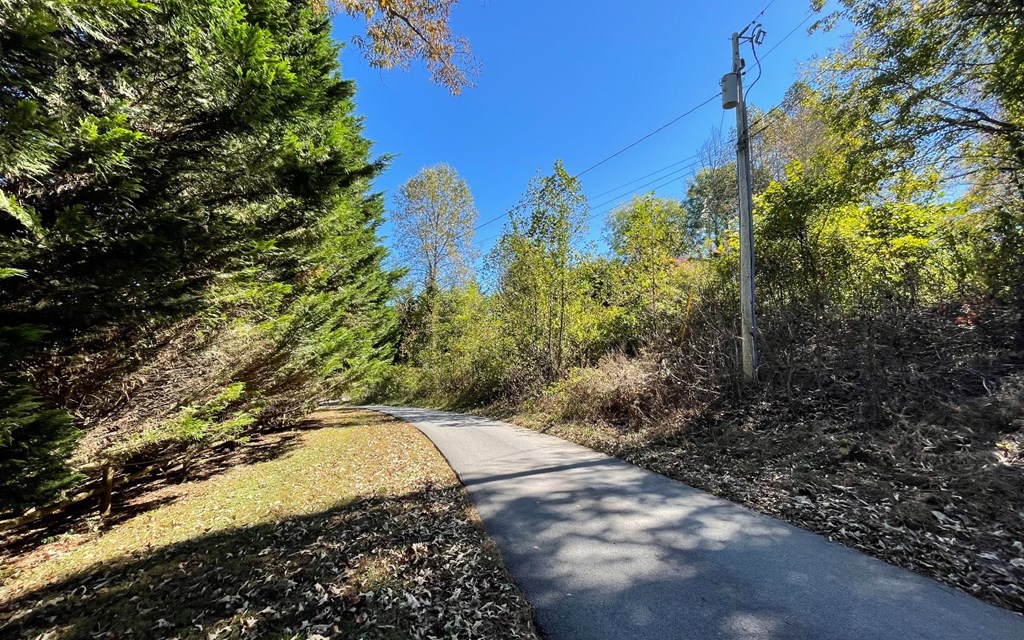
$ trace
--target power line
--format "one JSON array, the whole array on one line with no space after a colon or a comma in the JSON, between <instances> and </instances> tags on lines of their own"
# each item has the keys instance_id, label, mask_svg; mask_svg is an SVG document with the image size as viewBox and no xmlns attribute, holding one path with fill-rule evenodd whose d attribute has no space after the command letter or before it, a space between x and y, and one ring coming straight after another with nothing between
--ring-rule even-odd
<instances>
[{"instance_id":1,"label":"power line","mask_svg":"<svg viewBox=\"0 0 1024 640\"><path fill-rule=\"evenodd\" d=\"M758 56L754 39L752 38L750 42L752 51L758 66L758 76L751 84L747 91L747 94L756 85L761 76L761 59L765 58L778 48L779 46L789 38L815 15L815 11L809 11L799 23L788 32L778 41L762 55ZM634 193L642 189L671 175L678 173L680 172L678 170L661 177L653 181L646 183L611 200L594 206L593 208L599 208L611 203L613 201L617 201L626 196ZM620 188L627 186L645 178L660 173L665 170L686 161L683 160L664 167L656 171L626 183L617 188L603 192L595 197L599 197L618 190ZM774 2L774 0L770 0L765 6L751 21L744 30L756 24L760 17L762 17L767 10ZM781 110L781 104L773 107L756 120L754 124L760 123L774 112ZM585 220L588 222L596 217L614 209L617 204L610 208L597 214L590 216ZM682 178L687 177L692 174L678 178L674 178L655 187L654 188L655 190ZM698 163L695 163L686 168L691 169ZM696 154L690 158L697 158L701 154ZM748 131L754 127L752 125L748 127ZM621 152L621 151L608 158L609 159ZM763 132L763 129L757 133ZM724 110L723 112L723 119L724 117ZM590 167L586 170L589 171ZM635 146L635 144L630 146Z\"/></svg>"},{"instance_id":2,"label":"power line","mask_svg":"<svg viewBox=\"0 0 1024 640\"><path fill-rule=\"evenodd\" d=\"M607 214L615 210L619 205L618 201L612 206L593 214L584 219L584 223L588 223L593 220L599 217ZM690 177L693 174L688 174L686 175L677 177L662 183L653 188L652 191L659 189L670 184ZM608 204L604 202L602 206Z\"/></svg>"},{"instance_id":3,"label":"power line","mask_svg":"<svg viewBox=\"0 0 1024 640\"><path fill-rule=\"evenodd\" d=\"M750 136L754 137L761 134L769 128L772 123L768 122L762 127L755 132L754 127L764 121L774 112L782 110L783 102L776 105L760 116L748 127L751 131ZM814 84L832 69L821 69L815 76L808 81L808 84ZM851 51L839 57L839 62L841 63L853 55Z\"/></svg>"},{"instance_id":4,"label":"power line","mask_svg":"<svg viewBox=\"0 0 1024 640\"><path fill-rule=\"evenodd\" d=\"M662 172L670 168L683 164L699 157L702 154L698 153L670 164L644 175L598 194L591 197L595 198L599 198L619 190L634 183Z\"/></svg>"},{"instance_id":5,"label":"power line","mask_svg":"<svg viewBox=\"0 0 1024 640\"><path fill-rule=\"evenodd\" d=\"M574 178L577 178L600 166L672 125L716 99L720 94L716 93L703 102L674 119L603 159L575 175ZM757 15L748 23L748 28L756 22L773 5L775 0L769 0Z\"/></svg>"},{"instance_id":6,"label":"power line","mask_svg":"<svg viewBox=\"0 0 1024 640\"><path fill-rule=\"evenodd\" d=\"M508 213L509 212L505 212L485 222L474 227L473 232L477 231L495 222L507 217Z\"/></svg>"},{"instance_id":7,"label":"power line","mask_svg":"<svg viewBox=\"0 0 1024 640\"><path fill-rule=\"evenodd\" d=\"M753 56L757 65L757 77L745 91L745 95L749 95L754 87L762 77L762 68L761 61L757 52L757 48L762 42L766 33L762 26L758 21L775 1L770 0L766 6L756 15L741 32L741 35L753 26L754 29L750 36L744 38L750 45ZM786 36L787 38L792 32Z\"/></svg>"},{"instance_id":8,"label":"power line","mask_svg":"<svg viewBox=\"0 0 1024 640\"><path fill-rule=\"evenodd\" d=\"M720 93L715 93L709 98L675 118L658 128L608 156L584 170L576 174L573 178L577 178L593 170L641 143L703 107L710 103L719 97Z\"/></svg>"},{"instance_id":9,"label":"power line","mask_svg":"<svg viewBox=\"0 0 1024 640\"><path fill-rule=\"evenodd\" d=\"M654 191L668 185L685 179L690 177L692 173L687 173L665 180L670 175L680 173L677 171L639 186L617 197L590 208L597 208L605 206L614 202L614 205L604 210L591 215L584 219L583 223L588 223L597 217L605 214L615 209L623 198L636 193L655 183L661 183L652 187L649 191ZM505 233L502 232L479 241L482 243L486 243L501 237ZM693 163L680 171L687 170L691 170L701 163Z\"/></svg>"},{"instance_id":10,"label":"power line","mask_svg":"<svg viewBox=\"0 0 1024 640\"><path fill-rule=\"evenodd\" d=\"M717 92L707 99L668 122L618 150L576 174L572 177L577 179L638 145L714 101L721 95ZM813 16L814 12L809 12L804 19L760 58L766 57L794 33ZM604 192L597 197L611 192L677 165L686 161L683 160L631 181L614 189ZM510 212L505 212L474 227L474 232L507 217ZM770 0L750 22L744 30L757 22L773 4L775 0ZM758 60L759 72L758 80L760 77L760 60ZM481 242L486 242L494 238L489 238ZM756 79L751 87L757 83Z\"/></svg>"},{"instance_id":11,"label":"power line","mask_svg":"<svg viewBox=\"0 0 1024 640\"><path fill-rule=\"evenodd\" d=\"M687 166L660 177L624 193L599 204L593 206L592 208L596 208L604 206L613 202L616 202L627 196L635 193L649 186L666 178L680 173L686 171L690 171L695 167L702 163L696 162ZM665 185L659 185L657 188Z\"/></svg>"},{"instance_id":12,"label":"power line","mask_svg":"<svg viewBox=\"0 0 1024 640\"><path fill-rule=\"evenodd\" d=\"M700 109L719 97L718 92L706 100L678 116L670 121L610 155L572 177L577 178L602 165L632 148ZM507 211L478 225L472 230L477 231L508 216Z\"/></svg>"},{"instance_id":13,"label":"power line","mask_svg":"<svg viewBox=\"0 0 1024 640\"><path fill-rule=\"evenodd\" d=\"M790 37L812 17L816 14L812 9L804 18L804 19L763 54L760 56L762 60L767 57L775 50L786 40Z\"/></svg>"},{"instance_id":14,"label":"power line","mask_svg":"<svg viewBox=\"0 0 1024 640\"><path fill-rule=\"evenodd\" d=\"M782 112L782 103L773 107L768 111L759 116L748 128L750 137L752 138L759 135L768 129L771 124L770 122L766 123L764 127L755 131L753 130L755 126L765 120L774 112Z\"/></svg>"},{"instance_id":15,"label":"power line","mask_svg":"<svg viewBox=\"0 0 1024 640\"><path fill-rule=\"evenodd\" d=\"M774 51L816 14L811 9L800 22L763 54L759 55L757 51L757 46L756 35L749 40L751 51L757 65L758 73L756 78L746 90L745 95L749 96L751 91L761 78L762 74L762 67L761 60L765 58Z\"/></svg>"},{"instance_id":16,"label":"power line","mask_svg":"<svg viewBox=\"0 0 1024 640\"><path fill-rule=\"evenodd\" d=\"M748 24L744 29L744 30L748 28L754 24L758 19L762 17L767 10L771 7L775 0L770 0L755 17Z\"/></svg>"},{"instance_id":17,"label":"power line","mask_svg":"<svg viewBox=\"0 0 1024 640\"><path fill-rule=\"evenodd\" d=\"M816 12L810 10L800 22L763 54L762 53L759 57L752 43L751 44L754 55L758 65L759 73L757 79L760 79L761 60L765 59L784 42L800 29L804 24L814 16ZM752 130L755 126L764 120L773 112L780 110L781 104L773 107L755 120L747 129ZM747 90L748 96L750 91L757 82L756 79ZM762 129L757 132L749 134L752 136L758 135L766 129Z\"/></svg>"},{"instance_id":18,"label":"power line","mask_svg":"<svg viewBox=\"0 0 1024 640\"><path fill-rule=\"evenodd\" d=\"M748 41L757 66L757 76L755 79L745 91L743 96L747 97L761 78L763 72L761 61L757 53L757 46L766 32L759 26L755 28L755 33Z\"/></svg>"},{"instance_id":19,"label":"power line","mask_svg":"<svg viewBox=\"0 0 1024 640\"><path fill-rule=\"evenodd\" d=\"M704 106L714 99L718 93L704 102L627 146L623 148L574 176L578 177L594 169L670 126L679 120ZM777 42L764 54L759 57L752 41L751 44L758 67L758 76L747 90L747 94L761 77L761 65L760 60L766 57L792 35L811 18L816 14L810 10L800 23L799 23ZM621 188L671 167L686 161L683 160L641 177L599 194L594 197L600 197ZM770 0L750 22L745 29L755 24L773 4L775 0ZM698 153L691 157L698 157ZM771 110L777 110L778 106ZM485 224L490 224L493 220ZM497 218L501 219L504 215Z\"/></svg>"}]
</instances>

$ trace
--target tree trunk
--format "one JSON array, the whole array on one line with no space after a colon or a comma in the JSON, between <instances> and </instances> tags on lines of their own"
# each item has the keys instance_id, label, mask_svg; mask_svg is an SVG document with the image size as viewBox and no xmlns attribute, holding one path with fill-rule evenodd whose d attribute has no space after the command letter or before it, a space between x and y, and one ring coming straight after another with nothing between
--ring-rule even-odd
<instances>
[{"instance_id":1,"label":"tree trunk","mask_svg":"<svg viewBox=\"0 0 1024 640\"><path fill-rule=\"evenodd\" d=\"M563 367L563 353L564 333L567 299L566 301L565 274L565 268L564 264L562 268L561 287L561 291L560 295L561 299L559 324L558 333L557 358L556 365L557 368L556 375L560 375Z\"/></svg>"},{"instance_id":2,"label":"tree trunk","mask_svg":"<svg viewBox=\"0 0 1024 640\"><path fill-rule=\"evenodd\" d=\"M112 511L112 493L114 485L114 479L115 473L112 464L108 463L103 467L102 492L100 513L103 518L109 517Z\"/></svg>"}]
</instances>

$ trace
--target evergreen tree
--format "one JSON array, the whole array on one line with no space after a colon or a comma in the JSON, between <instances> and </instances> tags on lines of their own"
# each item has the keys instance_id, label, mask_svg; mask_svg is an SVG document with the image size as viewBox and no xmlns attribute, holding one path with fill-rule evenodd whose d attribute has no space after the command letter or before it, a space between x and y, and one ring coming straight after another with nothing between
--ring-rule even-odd
<instances>
[{"instance_id":1,"label":"evergreen tree","mask_svg":"<svg viewBox=\"0 0 1024 640\"><path fill-rule=\"evenodd\" d=\"M394 277L381 269L384 252L376 236L383 205L367 188L384 163L369 160L369 146L352 111L353 84L338 77L338 47L330 40L328 15L304 0L160 0L156 2L71 0L4 3L5 25L0 46L0 195L0 265L10 277L0 280L0 325L18 358L4 363L1 376L22 386L2 399L8 435L4 464L41 487L64 487L55 466L48 466L50 478L37 477L32 457L12 454L20 448L43 449L65 459L71 440L65 429L28 426L66 421L53 411L72 407L84 423L102 421L80 399L107 395L161 347L168 330L183 320L201 317L209 334L248 322L260 344L231 355L231 364L220 375L246 389L223 410L287 415L313 396L359 380L390 355L385 337L392 321L386 307ZM170 398L172 405L200 406L203 397Z\"/></svg>"}]
</instances>

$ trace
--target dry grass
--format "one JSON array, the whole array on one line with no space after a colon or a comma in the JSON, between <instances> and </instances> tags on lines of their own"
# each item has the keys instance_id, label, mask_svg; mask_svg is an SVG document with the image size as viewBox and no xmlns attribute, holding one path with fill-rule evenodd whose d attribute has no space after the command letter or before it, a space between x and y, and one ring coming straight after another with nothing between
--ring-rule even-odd
<instances>
[{"instance_id":1,"label":"dry grass","mask_svg":"<svg viewBox=\"0 0 1024 640\"><path fill-rule=\"evenodd\" d=\"M275 435L242 447L213 471L185 484L155 486L126 506L127 515L110 527L72 527L72 531L10 554L0 595L0 634L40 638L117 637L183 637L535 638L530 613L478 523L451 469L427 439L411 426L377 414L346 410L315 413L302 429ZM252 447L264 448L251 457Z\"/></svg>"}]
</instances>

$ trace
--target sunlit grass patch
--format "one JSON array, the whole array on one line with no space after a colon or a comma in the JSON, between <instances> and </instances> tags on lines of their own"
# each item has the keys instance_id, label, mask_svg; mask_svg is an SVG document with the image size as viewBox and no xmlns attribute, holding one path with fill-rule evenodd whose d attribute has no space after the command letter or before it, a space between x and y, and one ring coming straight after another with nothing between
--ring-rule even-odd
<instances>
[{"instance_id":1,"label":"sunlit grass patch","mask_svg":"<svg viewBox=\"0 0 1024 640\"><path fill-rule=\"evenodd\" d=\"M194 484L181 497L119 524L65 552L7 577L1 596L4 626L0 632L29 637L280 637L457 638L533 638L528 607L514 587L477 523L452 471L426 438L407 424L372 413L343 410L315 413L280 457L230 469Z\"/></svg>"}]
</instances>

